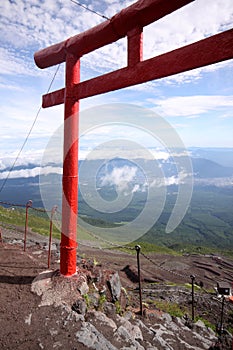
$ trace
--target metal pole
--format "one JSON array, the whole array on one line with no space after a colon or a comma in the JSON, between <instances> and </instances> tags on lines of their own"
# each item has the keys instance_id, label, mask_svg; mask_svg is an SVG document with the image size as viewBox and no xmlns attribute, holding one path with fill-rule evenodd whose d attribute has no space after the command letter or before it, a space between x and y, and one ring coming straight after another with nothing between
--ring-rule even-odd
<instances>
[{"instance_id":1,"label":"metal pole","mask_svg":"<svg viewBox=\"0 0 233 350\"><path fill-rule=\"evenodd\" d=\"M28 209L32 206L32 202L30 199L26 204L26 209L25 224L24 239L24 253L26 250L26 243L27 237L28 221Z\"/></svg>"},{"instance_id":2,"label":"metal pole","mask_svg":"<svg viewBox=\"0 0 233 350\"><path fill-rule=\"evenodd\" d=\"M140 245L136 245L135 248L135 249L137 253L137 260L138 274L139 290L139 294L140 310L140 314L141 316L143 312L142 303L142 299L141 282L140 265L140 256L139 258L141 247Z\"/></svg>"},{"instance_id":3,"label":"metal pole","mask_svg":"<svg viewBox=\"0 0 233 350\"><path fill-rule=\"evenodd\" d=\"M193 275L190 276L192 283L191 281L192 285L192 320L193 322L195 317L194 312L194 284L195 276Z\"/></svg>"},{"instance_id":4,"label":"metal pole","mask_svg":"<svg viewBox=\"0 0 233 350\"><path fill-rule=\"evenodd\" d=\"M3 245L2 232L0 227L0 244Z\"/></svg>"},{"instance_id":5,"label":"metal pole","mask_svg":"<svg viewBox=\"0 0 233 350\"><path fill-rule=\"evenodd\" d=\"M77 234L78 197L78 135L79 103L73 95L73 87L80 82L80 60L76 57L70 54L67 54L66 59L66 85L65 100L64 123L64 144L63 175L62 216L62 225L60 251L60 273L67 277L76 274L77 270L76 262Z\"/></svg>"},{"instance_id":6,"label":"metal pole","mask_svg":"<svg viewBox=\"0 0 233 350\"><path fill-rule=\"evenodd\" d=\"M232 332L232 350L233 350L233 330Z\"/></svg>"},{"instance_id":7,"label":"metal pole","mask_svg":"<svg viewBox=\"0 0 233 350\"><path fill-rule=\"evenodd\" d=\"M48 269L50 266L51 250L52 236L53 220L53 216L57 209L57 206L54 206L51 211L50 222L50 228L49 241L48 256Z\"/></svg>"},{"instance_id":8,"label":"metal pole","mask_svg":"<svg viewBox=\"0 0 233 350\"><path fill-rule=\"evenodd\" d=\"M225 297L223 295L222 297L222 302L221 315L220 324L219 335L221 339L221 337L223 324L223 320L224 306Z\"/></svg>"}]
</instances>

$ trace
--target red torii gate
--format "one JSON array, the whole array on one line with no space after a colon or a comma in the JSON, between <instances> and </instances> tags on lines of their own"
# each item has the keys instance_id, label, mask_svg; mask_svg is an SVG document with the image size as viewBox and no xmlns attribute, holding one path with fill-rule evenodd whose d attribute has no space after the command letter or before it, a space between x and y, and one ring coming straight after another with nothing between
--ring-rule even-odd
<instances>
[{"instance_id":1,"label":"red torii gate","mask_svg":"<svg viewBox=\"0 0 233 350\"><path fill-rule=\"evenodd\" d=\"M124 9L110 19L84 32L52 46L36 52L34 56L38 68L46 68L66 61L66 79L65 88L44 95L42 106L45 108L64 103L65 105L64 119L69 122L64 123L64 148L62 216L60 272L65 276L73 276L76 272L76 264L78 196L78 126L79 100L85 98L164 77L233 58L233 29L221 33L144 61L142 55L143 39L142 35L143 27L169 14L195 0L140 0ZM80 58L84 55L127 36L128 44L128 63L127 67L114 71L80 83Z\"/></svg>"}]
</instances>

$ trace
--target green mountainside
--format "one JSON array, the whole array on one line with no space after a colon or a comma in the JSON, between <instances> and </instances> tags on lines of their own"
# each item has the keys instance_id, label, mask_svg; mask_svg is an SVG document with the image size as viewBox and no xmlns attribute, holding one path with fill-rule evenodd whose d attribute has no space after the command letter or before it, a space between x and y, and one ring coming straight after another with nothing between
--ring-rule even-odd
<instances>
[{"instance_id":1,"label":"green mountainside","mask_svg":"<svg viewBox=\"0 0 233 350\"><path fill-rule=\"evenodd\" d=\"M233 254L233 188L218 188L213 186L211 187L197 187L193 193L191 202L187 212L184 218L178 227L171 233L165 233L166 226L176 199L176 195L170 194L167 198L166 204L162 213L158 220L154 225L144 236L139 239L140 242L146 242L175 250L181 252L192 252L207 253L217 251L223 251L229 254ZM126 211L109 215L95 211L84 204L82 207L82 200L80 199L81 204L80 209L81 213L87 216L83 219L91 225L101 227L112 227L129 222L135 219L143 208L145 198L141 198L139 193L129 206ZM151 205L156 205L152 202Z\"/></svg>"},{"instance_id":2,"label":"green mountainside","mask_svg":"<svg viewBox=\"0 0 233 350\"><path fill-rule=\"evenodd\" d=\"M160 217L151 229L141 237L137 239L137 243L144 244L147 250L161 250L162 246L165 250L185 253L194 252L200 253L223 252L227 254L233 255L233 188L219 188L213 187L200 187L196 188L193 194L190 206L184 218L178 227L171 233L165 233L166 226L176 199L176 195L168 195L165 207ZM134 220L141 211L145 203L146 197L138 193L125 211L109 215L95 211L82 202L82 198L80 195L79 209L79 213L82 220L90 225L91 230L86 229L81 225L78 229L78 238L82 240L96 241L95 232L103 228L104 233L101 237L110 241L116 242L108 231L108 228L116 228ZM0 207L0 225L9 224L20 227L23 233L25 221L25 208L8 208ZM30 229L43 235L48 235L50 219L46 213L30 209L28 221L28 225ZM53 233L55 237L60 238L60 227L54 221ZM135 241L133 235L131 241ZM123 243L119 240L119 244Z\"/></svg>"}]
</instances>

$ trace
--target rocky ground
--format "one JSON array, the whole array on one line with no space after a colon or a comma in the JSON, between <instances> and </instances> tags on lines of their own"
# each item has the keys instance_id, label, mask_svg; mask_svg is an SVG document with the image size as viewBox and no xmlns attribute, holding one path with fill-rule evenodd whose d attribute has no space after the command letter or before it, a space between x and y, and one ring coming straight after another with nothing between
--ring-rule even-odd
<instances>
[{"instance_id":1,"label":"rocky ground","mask_svg":"<svg viewBox=\"0 0 233 350\"><path fill-rule=\"evenodd\" d=\"M50 269L47 265L47 238L31 233L28 238L26 251L23 250L22 232L4 228L2 232L3 241L0 245L0 349L34 350L39 349L80 349L136 349L140 350L165 349L183 350L188 349L219 349L232 350L232 338L226 329L232 326L233 308L229 302L225 302L223 316L224 329L219 343L218 335L201 321L191 322L191 301L190 274L195 275L195 282L200 286L195 289L195 316L200 316L213 324L219 324L222 304L212 289L218 281L233 282L233 262L222 257L210 256L168 256L156 254L140 255L143 305L143 316L139 312L138 281L136 258L136 252L127 253L114 250L99 250L80 244L78 250L78 275L72 278L65 278L59 275L59 243L54 241ZM173 310L171 314L161 311L161 304L177 305L187 312L179 318Z\"/></svg>"}]
</instances>

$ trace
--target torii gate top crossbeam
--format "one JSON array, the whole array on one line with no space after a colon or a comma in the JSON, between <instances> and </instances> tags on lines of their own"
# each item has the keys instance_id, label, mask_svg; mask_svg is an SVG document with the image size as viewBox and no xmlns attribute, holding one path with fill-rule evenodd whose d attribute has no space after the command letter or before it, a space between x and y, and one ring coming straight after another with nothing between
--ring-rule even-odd
<instances>
[{"instance_id":1,"label":"torii gate top crossbeam","mask_svg":"<svg viewBox=\"0 0 233 350\"><path fill-rule=\"evenodd\" d=\"M104 46L114 42L126 36L129 32L135 28L142 28L188 4L195 0L141 0L124 9L110 19L82 33L72 37L62 42L39 51L34 55L35 61L39 68L46 68L66 61L67 52L79 58L86 54Z\"/></svg>"},{"instance_id":2,"label":"torii gate top crossbeam","mask_svg":"<svg viewBox=\"0 0 233 350\"><path fill-rule=\"evenodd\" d=\"M166 77L183 72L233 58L233 29L228 30L210 37L155 57L144 61L137 62L137 64L120 69L74 85L73 90L73 96L78 100L135 85L144 83L149 81ZM65 88L43 95L43 107L45 108L64 103Z\"/></svg>"},{"instance_id":3,"label":"torii gate top crossbeam","mask_svg":"<svg viewBox=\"0 0 233 350\"><path fill-rule=\"evenodd\" d=\"M143 61L142 52L142 33L143 27L169 14L183 6L195 0L139 0L139 1L123 10L110 19L82 33L72 37L60 43L51 46L35 53L34 58L38 67L43 68L49 67L66 61L67 55L70 54L78 59L82 56L95 50L103 46L114 42L127 35L128 39L128 66L126 67L92 79L74 84L71 95L74 99L79 100L88 97L157 79L233 58L233 29L218 34L153 58ZM43 96L43 107L45 108L64 103L65 93L68 89L62 88L62 89L52 92Z\"/></svg>"}]
</instances>

